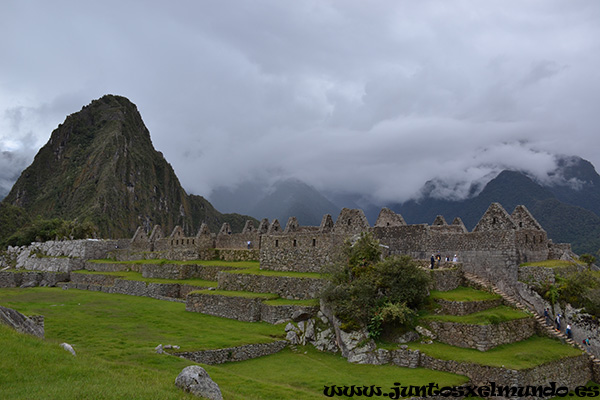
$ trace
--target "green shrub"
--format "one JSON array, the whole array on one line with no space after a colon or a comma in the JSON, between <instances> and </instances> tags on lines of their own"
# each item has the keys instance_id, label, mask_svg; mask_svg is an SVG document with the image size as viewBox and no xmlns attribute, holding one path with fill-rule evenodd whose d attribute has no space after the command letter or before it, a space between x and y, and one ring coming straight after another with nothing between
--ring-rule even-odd
<instances>
[{"instance_id":1,"label":"green shrub","mask_svg":"<svg viewBox=\"0 0 600 400\"><path fill-rule=\"evenodd\" d=\"M584 263L591 269L591 265L596 261L596 257L590 254L582 254L579 258L580 261Z\"/></svg>"},{"instance_id":2,"label":"green shrub","mask_svg":"<svg viewBox=\"0 0 600 400\"><path fill-rule=\"evenodd\" d=\"M50 219L44 219L38 217L24 226L6 239L6 245L19 246L28 245L33 242L43 242L51 240L67 238L70 239L81 239L93 237L96 231L96 227L89 221L66 221L58 218Z\"/></svg>"},{"instance_id":3,"label":"green shrub","mask_svg":"<svg viewBox=\"0 0 600 400\"><path fill-rule=\"evenodd\" d=\"M354 244L347 242L342 252L344 256L341 261L329 267L326 272L330 282L321 296L332 308L336 316L342 321L344 329L366 327L372 338L377 338L386 327L411 324L416 314L414 310L423 304L428 294L429 276L409 257L393 257L382 261L379 243L371 234L363 234Z\"/></svg>"}]
</instances>

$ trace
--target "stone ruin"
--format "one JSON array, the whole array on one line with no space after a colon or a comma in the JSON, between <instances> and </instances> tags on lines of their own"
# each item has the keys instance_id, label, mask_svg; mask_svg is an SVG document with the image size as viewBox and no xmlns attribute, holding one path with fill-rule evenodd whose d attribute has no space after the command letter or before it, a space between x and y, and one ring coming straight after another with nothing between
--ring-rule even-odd
<instances>
[{"instance_id":1,"label":"stone ruin","mask_svg":"<svg viewBox=\"0 0 600 400\"><path fill-rule=\"evenodd\" d=\"M163 236L159 226L155 226L149 237L140 227L131 241L131 251L146 252L158 251L167 252L174 260L185 253L197 258L205 251L211 249L249 249L258 251L261 269L306 272L320 272L323 266L334 261L343 242L364 232L371 232L379 241L389 255L408 255L414 258L427 260L433 255L440 254L443 260L447 257L452 260L456 254L466 270L492 280L518 280L518 264L563 257L571 251L569 245L552 243L546 232L525 207L520 204L510 215L499 203L492 203L473 230L469 232L460 218L456 217L450 225L443 216L438 216L431 224L407 224L402 216L386 208L382 209L374 226L370 226L362 210L343 208L335 222L330 215L324 215L320 226L300 226L296 217L290 217L284 229L276 218L270 223L264 218L257 228L252 221L247 221L242 233L234 233L226 222L217 234L211 233L206 224L202 225L196 236L188 237L178 225L169 236Z\"/></svg>"}]
</instances>

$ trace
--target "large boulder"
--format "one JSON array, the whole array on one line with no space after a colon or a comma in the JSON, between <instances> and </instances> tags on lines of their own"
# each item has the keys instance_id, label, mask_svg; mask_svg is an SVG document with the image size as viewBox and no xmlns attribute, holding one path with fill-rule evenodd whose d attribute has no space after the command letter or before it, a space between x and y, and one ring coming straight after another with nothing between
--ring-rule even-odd
<instances>
[{"instance_id":1,"label":"large boulder","mask_svg":"<svg viewBox=\"0 0 600 400\"><path fill-rule=\"evenodd\" d=\"M211 400L222 400L223 398L218 384L213 381L208 374L202 367L196 365L185 367L175 380L175 385L180 388L197 396L204 397Z\"/></svg>"},{"instance_id":2,"label":"large boulder","mask_svg":"<svg viewBox=\"0 0 600 400\"><path fill-rule=\"evenodd\" d=\"M36 318L29 318L15 310L0 306L0 323L3 323L11 327L19 332L33 335L42 338L44 337L44 328L43 317L39 316Z\"/></svg>"}]
</instances>

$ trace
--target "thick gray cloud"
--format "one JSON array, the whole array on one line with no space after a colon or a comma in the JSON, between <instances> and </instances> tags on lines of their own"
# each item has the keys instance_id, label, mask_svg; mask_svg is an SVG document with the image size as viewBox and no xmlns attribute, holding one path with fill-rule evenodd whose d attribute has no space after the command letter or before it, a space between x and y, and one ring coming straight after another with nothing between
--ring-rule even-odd
<instances>
[{"instance_id":1,"label":"thick gray cloud","mask_svg":"<svg viewBox=\"0 0 600 400\"><path fill-rule=\"evenodd\" d=\"M33 0L25 2L10 1L0 4L0 139L0 151L22 154L29 161L64 117L106 93L122 94L137 104L152 135L155 146L171 162L188 192L207 196L214 187L248 181L297 177L321 189L361 193L379 200L401 201L416 196L425 181L434 179L444 182L437 196L465 197L472 182L484 182L503 168L520 168L545 181L555 166L554 154L576 154L600 165L598 126L600 121L600 3L594 0L546 1L326 1L322 0L283 2L277 0L205 2L114 1L94 2ZM2 163L4 182L23 168L22 162Z\"/></svg>"}]
</instances>

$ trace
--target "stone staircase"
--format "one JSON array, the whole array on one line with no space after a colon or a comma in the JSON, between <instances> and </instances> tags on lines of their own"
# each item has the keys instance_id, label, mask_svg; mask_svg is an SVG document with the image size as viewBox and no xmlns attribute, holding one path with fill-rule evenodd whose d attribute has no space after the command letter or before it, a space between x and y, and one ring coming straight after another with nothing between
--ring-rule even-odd
<instances>
[{"instance_id":1,"label":"stone staircase","mask_svg":"<svg viewBox=\"0 0 600 400\"><path fill-rule=\"evenodd\" d=\"M568 338L566 334L555 329L552 325L550 326L546 325L545 317L541 315L535 310L530 309L513 296L508 294L501 290L489 281L469 272L463 272L464 277L469 283L475 287L488 290L501 296L505 302L518 309L523 311L527 311L533 314L536 322L541 332L546 332L548 336L558 339L562 342L566 343L585 352L593 363L595 368L600 368L600 360L592 354L582 345Z\"/></svg>"}]
</instances>

